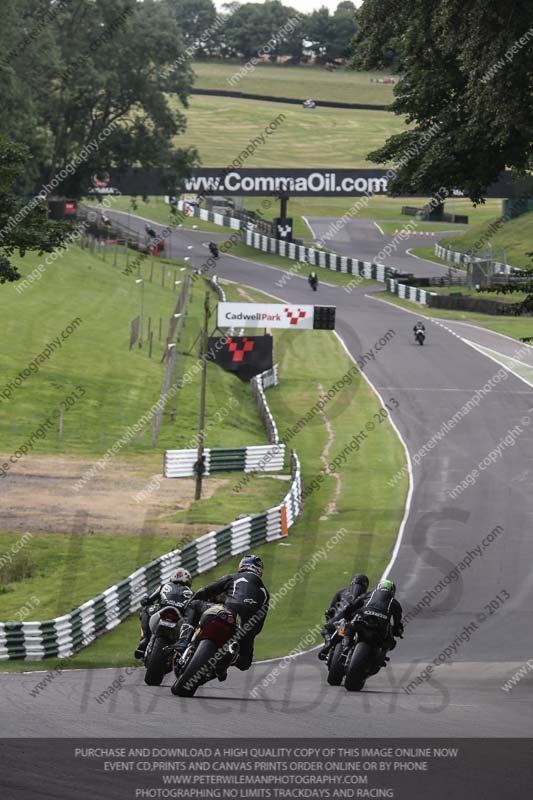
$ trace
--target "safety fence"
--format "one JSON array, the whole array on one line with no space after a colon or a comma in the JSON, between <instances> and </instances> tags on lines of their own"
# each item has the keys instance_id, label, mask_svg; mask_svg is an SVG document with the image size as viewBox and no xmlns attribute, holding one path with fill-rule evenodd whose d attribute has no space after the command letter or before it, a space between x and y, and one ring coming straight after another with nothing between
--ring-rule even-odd
<instances>
[{"instance_id":1,"label":"safety fence","mask_svg":"<svg viewBox=\"0 0 533 800\"><path fill-rule=\"evenodd\" d=\"M235 448L207 448L203 450L205 468L203 474L207 476L227 472L242 471L247 472L264 471L279 471L283 469L285 452L283 444L280 448L273 448L269 445ZM196 475L195 466L197 459L197 449L184 449L182 450L166 450L164 458L164 477L169 478L192 477Z\"/></svg>"},{"instance_id":2,"label":"safety fence","mask_svg":"<svg viewBox=\"0 0 533 800\"><path fill-rule=\"evenodd\" d=\"M290 486L281 503L259 514L242 516L233 522L217 530L205 534L197 539L154 560L69 613L46 621L11 623L0 623L0 660L40 660L51 657L66 658L87 646L100 635L115 628L139 608L141 597L169 579L174 571L180 566L188 569L193 577L211 569L230 557L286 536L300 513L302 502L301 469L296 451L290 451ZM274 385L277 380L277 371L269 370L261 376L261 386ZM284 446L278 444L264 449L281 451Z\"/></svg>"},{"instance_id":3,"label":"safety fence","mask_svg":"<svg viewBox=\"0 0 533 800\"><path fill-rule=\"evenodd\" d=\"M256 402L257 409L266 431L270 444L279 444L279 435L277 425L266 400L265 393L265 389L278 385L279 381L279 374L277 363L272 369L265 371L259 375L255 376L250 382L252 393Z\"/></svg>"},{"instance_id":4,"label":"safety fence","mask_svg":"<svg viewBox=\"0 0 533 800\"><path fill-rule=\"evenodd\" d=\"M446 248L436 243L434 252L436 256L446 261L461 265L466 266L473 262L485 262L489 259L474 256L470 254L464 253ZM521 273L520 269L511 266L500 262L493 262L497 271L508 274Z\"/></svg>"},{"instance_id":5,"label":"safety fence","mask_svg":"<svg viewBox=\"0 0 533 800\"><path fill-rule=\"evenodd\" d=\"M386 282L387 290L391 293L403 299L418 303L421 305L430 305L431 301L430 298L436 296L437 293L427 291L418 287L405 285L394 279L388 279Z\"/></svg>"},{"instance_id":6,"label":"safety fence","mask_svg":"<svg viewBox=\"0 0 533 800\"><path fill-rule=\"evenodd\" d=\"M310 266L315 266L337 272L383 282L396 274L397 269L355 259L330 252L326 252L320 249L297 244L269 237L247 230L245 236L245 243L253 248L278 255L305 263Z\"/></svg>"},{"instance_id":7,"label":"safety fence","mask_svg":"<svg viewBox=\"0 0 533 800\"><path fill-rule=\"evenodd\" d=\"M319 248L307 246L270 237L252 230L239 220L229 216L203 209L180 200L176 202L176 207L187 215L222 226L230 227L235 230L242 230L244 234L244 241L248 246L265 252L283 256L289 259L303 262L310 266L314 266L346 274L383 282L395 276L397 269L363 261L334 253L324 251ZM171 201L167 196L166 201Z\"/></svg>"}]
</instances>

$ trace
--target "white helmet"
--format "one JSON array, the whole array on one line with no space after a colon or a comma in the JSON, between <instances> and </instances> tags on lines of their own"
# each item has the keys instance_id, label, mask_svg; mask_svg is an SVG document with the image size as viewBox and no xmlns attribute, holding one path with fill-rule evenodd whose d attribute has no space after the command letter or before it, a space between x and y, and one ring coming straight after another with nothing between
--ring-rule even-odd
<instances>
[{"instance_id":1,"label":"white helmet","mask_svg":"<svg viewBox=\"0 0 533 800\"><path fill-rule=\"evenodd\" d=\"M180 566L177 570L173 578L175 582L184 584L190 587L192 582L192 578L190 572Z\"/></svg>"}]
</instances>

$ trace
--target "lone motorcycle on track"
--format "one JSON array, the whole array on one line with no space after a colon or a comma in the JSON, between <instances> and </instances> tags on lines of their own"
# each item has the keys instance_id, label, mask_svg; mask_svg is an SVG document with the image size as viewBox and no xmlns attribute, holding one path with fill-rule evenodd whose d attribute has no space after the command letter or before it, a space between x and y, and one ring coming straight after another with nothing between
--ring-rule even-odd
<instances>
[{"instance_id":1,"label":"lone motorcycle on track","mask_svg":"<svg viewBox=\"0 0 533 800\"><path fill-rule=\"evenodd\" d=\"M421 322L417 322L413 329L414 335L416 340L420 346L423 346L425 341L426 335L426 330L424 324Z\"/></svg>"}]
</instances>

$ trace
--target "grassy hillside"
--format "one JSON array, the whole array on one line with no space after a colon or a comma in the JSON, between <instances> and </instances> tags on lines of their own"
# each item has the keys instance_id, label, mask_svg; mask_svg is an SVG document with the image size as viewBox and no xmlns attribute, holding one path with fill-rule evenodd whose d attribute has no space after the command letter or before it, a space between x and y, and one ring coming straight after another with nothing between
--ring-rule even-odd
<instances>
[{"instance_id":1,"label":"grassy hillside","mask_svg":"<svg viewBox=\"0 0 533 800\"><path fill-rule=\"evenodd\" d=\"M187 130L175 140L178 146L194 146L198 149L203 166L227 166L282 113L286 116L275 131L258 147L250 158L243 162L243 167L371 167L366 158L368 153L383 144L388 137L405 129L405 124L402 119L388 112L323 109L306 110L296 106L230 98L191 96L190 101Z\"/></svg>"},{"instance_id":2,"label":"grassy hillside","mask_svg":"<svg viewBox=\"0 0 533 800\"><path fill-rule=\"evenodd\" d=\"M487 230L491 224L497 223L500 217L494 216L480 224L475 225L463 234L447 238L442 241L442 245L466 253L470 248L486 250L492 246L497 261L505 258L505 262L516 267L525 267L533 265L533 259L527 257L524 253L533 251L533 212L529 212L500 226L494 234L490 234Z\"/></svg>"},{"instance_id":3,"label":"grassy hillside","mask_svg":"<svg viewBox=\"0 0 533 800\"><path fill-rule=\"evenodd\" d=\"M403 512L407 482L386 490L388 478L404 465L404 450L387 421L374 428L339 468L340 492L335 500L338 484L335 475L325 477L322 485L306 499L303 514L286 541L256 548L266 564L265 580L272 593L280 589L318 552L326 548L324 556L317 559L315 568L295 591L290 591L269 615L264 631L257 641L256 658L263 658L288 653L322 618L323 610L337 586L348 581L354 572L365 571L373 581L378 578L388 560ZM282 435L313 407L323 389L327 391L352 368L352 363L334 335L325 331L275 331L275 359L280 365L281 385L268 391L268 399ZM325 409L330 429L318 414L290 442L301 458L304 486L310 486L321 469L321 456L327 451L329 460L333 460L357 432L369 427L381 403L358 373L351 382L346 384ZM130 665L138 634L138 622L135 616L68 661L72 667ZM247 507L242 492L234 493L230 483L210 499L195 503L181 517L203 524L208 531L223 512L230 519ZM255 502L255 509L267 507L285 494L287 482L259 477L248 485L256 495L247 502ZM194 588L236 568L237 556L194 581ZM54 658L42 664L13 663L0 665L1 670L53 668ZM236 287L227 285L228 299L239 299ZM259 293L251 292L256 299L265 299ZM336 544L330 543L340 531Z\"/></svg>"},{"instance_id":4,"label":"grassy hillside","mask_svg":"<svg viewBox=\"0 0 533 800\"><path fill-rule=\"evenodd\" d=\"M61 345L7 397L0 395L0 449L5 454L14 450L80 386L83 390L65 414L62 439L56 420L44 438L35 440L33 453L68 453L101 455L159 399L164 370L161 360L166 340L169 319L176 305L178 293L172 288L174 277L181 280L186 273L177 262L154 260L154 282L149 281L151 268L148 260L143 264L145 333L151 316L155 342L153 358L148 357L147 347L129 349L130 322L140 313L141 293L135 274L125 276L123 255L114 268L110 252L105 263L100 257L74 247L44 272L40 280L18 295L15 284L1 287L0 296L3 335L0 342L0 392L13 381L56 337L60 337L74 318L80 320L71 335L61 341ZM239 403L228 426L210 428L207 444L212 447L228 442L228 435L235 445L263 443L264 435L245 386L210 363L207 400L208 418L233 395ZM186 443L191 437L190 420L197 418L199 377L195 376L179 393L179 414L174 422L170 419L171 403L167 407L159 440L159 450ZM184 348L192 352L184 357L186 369L195 363L198 346L194 344L199 329L205 290L204 280L194 284L189 303ZM121 452L121 456L151 450L151 425L144 434L130 442ZM39 261L38 257L28 256L19 262L23 277L27 276ZM159 317L162 321L162 343L158 339ZM165 272L165 289L160 284L162 268Z\"/></svg>"},{"instance_id":5,"label":"grassy hillside","mask_svg":"<svg viewBox=\"0 0 533 800\"><path fill-rule=\"evenodd\" d=\"M195 87L205 89L232 90L250 93L330 101L381 105L390 103L393 98L393 85L371 83L370 78L382 77L381 73L354 72L350 70L338 69L332 72L318 66L259 65L250 73L233 85L228 80L244 66L238 63L206 62L197 61L192 65L196 76Z\"/></svg>"}]
</instances>

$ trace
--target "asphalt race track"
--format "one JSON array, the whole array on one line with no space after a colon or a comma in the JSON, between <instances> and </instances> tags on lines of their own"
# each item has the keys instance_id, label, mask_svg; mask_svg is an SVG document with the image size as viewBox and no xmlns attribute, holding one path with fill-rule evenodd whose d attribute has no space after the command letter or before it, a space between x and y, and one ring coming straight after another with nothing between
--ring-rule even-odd
<instances>
[{"instance_id":1,"label":"asphalt race track","mask_svg":"<svg viewBox=\"0 0 533 800\"><path fill-rule=\"evenodd\" d=\"M434 237L423 237L416 235L384 235L372 219L349 219L335 235L333 240L327 239L326 242L333 241L332 249L341 254L373 263L377 263L395 267L399 270L426 277L447 275L451 271L449 267L411 255L409 251L418 247L436 243L442 238L450 235L450 231L438 231ZM315 238L321 239L335 220L331 218L306 217ZM397 222L398 231L401 231L406 222ZM385 245L390 245L390 252L381 253ZM464 274L452 267L452 274Z\"/></svg>"},{"instance_id":2,"label":"asphalt race track","mask_svg":"<svg viewBox=\"0 0 533 800\"><path fill-rule=\"evenodd\" d=\"M533 612L533 395L532 386L508 372L468 415L447 433L412 467L412 491L390 574L399 586L399 598L406 614L488 536L492 539L448 587L429 602L429 608L407 623L404 641L400 641L388 667L370 680L362 694L350 694L325 683L325 670L313 651L296 658L255 664L247 674L231 670L226 684L209 683L190 701L171 697L168 685L151 689L143 684L143 670L66 671L54 677L35 698L29 693L45 675L33 673L1 675L3 736L148 736L152 737L229 736L443 736L521 737L531 735L533 669L508 693L500 687L532 656L531 619ZM512 355L521 345L470 325L427 320L428 338L423 349L412 341L413 314L379 300L380 288L359 287L350 292L321 283L317 294L312 294L304 278L293 276L281 289L278 284L283 272L223 254L217 265L217 276L242 283L291 302L310 302L337 305L337 331L353 359L370 351L389 330L395 333L363 370L384 401L394 398L398 404L391 416L412 457L501 367L469 343ZM173 254L190 256L192 265L199 268L206 260L205 242L227 236L180 229L173 237ZM403 688L456 640L454 655L409 693ZM498 446L499 454L455 500L448 494ZM124 685L111 699L100 703L96 698L122 674ZM353 229L339 250L365 259L366 253L353 250ZM405 252L396 266L414 271L413 261ZM511 446L501 446L515 425L521 428ZM142 231L145 221L129 218ZM310 220L317 234L322 223ZM533 347L525 360L533 365ZM490 604L499 595L497 612Z\"/></svg>"}]
</instances>

